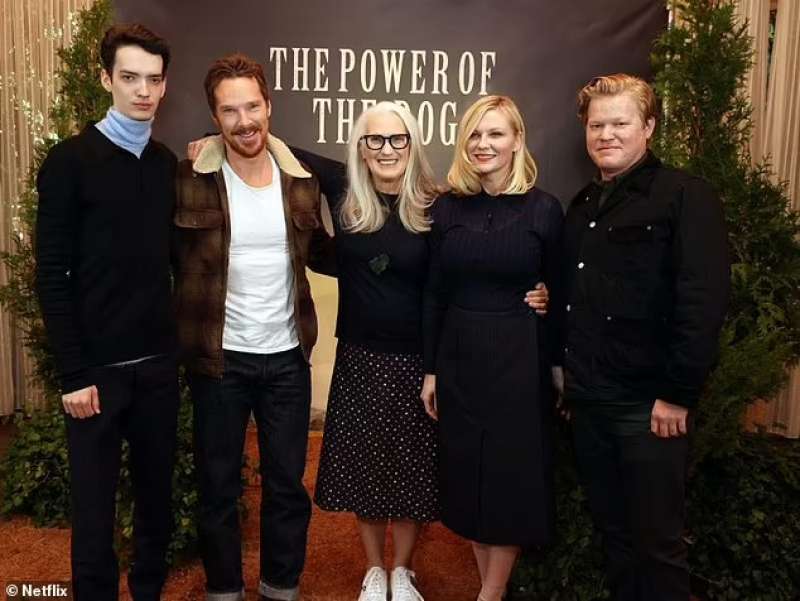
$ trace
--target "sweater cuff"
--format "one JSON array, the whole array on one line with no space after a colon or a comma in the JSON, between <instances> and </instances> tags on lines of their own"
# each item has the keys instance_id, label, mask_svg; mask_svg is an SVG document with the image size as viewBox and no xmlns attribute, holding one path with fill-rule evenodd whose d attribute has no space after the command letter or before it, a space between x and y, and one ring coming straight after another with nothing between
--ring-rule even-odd
<instances>
[{"instance_id":1,"label":"sweater cuff","mask_svg":"<svg viewBox=\"0 0 800 601\"><path fill-rule=\"evenodd\" d=\"M669 383L665 383L659 392L657 398L671 404L681 406L689 409L696 408L700 392L695 390Z\"/></svg>"},{"instance_id":2,"label":"sweater cuff","mask_svg":"<svg viewBox=\"0 0 800 601\"><path fill-rule=\"evenodd\" d=\"M61 384L62 394L68 394L91 386L96 383L91 380L91 375L87 369L82 369L61 375Z\"/></svg>"}]
</instances>

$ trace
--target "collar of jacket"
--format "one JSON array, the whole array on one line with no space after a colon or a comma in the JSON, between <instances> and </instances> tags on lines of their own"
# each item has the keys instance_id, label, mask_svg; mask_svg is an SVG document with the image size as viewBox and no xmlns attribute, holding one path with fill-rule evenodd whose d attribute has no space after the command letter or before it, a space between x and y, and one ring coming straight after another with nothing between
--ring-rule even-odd
<instances>
[{"instance_id":1,"label":"collar of jacket","mask_svg":"<svg viewBox=\"0 0 800 601\"><path fill-rule=\"evenodd\" d=\"M286 144L280 139L269 133L267 146L281 171L295 178L310 178L312 174L305 170ZM194 161L192 167L194 172L204 174L213 173L221 169L225 158L225 146L221 136L217 135L210 138Z\"/></svg>"}]
</instances>

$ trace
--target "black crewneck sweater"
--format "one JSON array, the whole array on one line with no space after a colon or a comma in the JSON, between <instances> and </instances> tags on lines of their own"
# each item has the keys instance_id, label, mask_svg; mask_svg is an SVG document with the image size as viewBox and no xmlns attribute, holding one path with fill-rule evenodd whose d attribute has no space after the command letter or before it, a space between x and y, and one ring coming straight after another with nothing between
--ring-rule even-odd
<instances>
[{"instance_id":1,"label":"black crewneck sweater","mask_svg":"<svg viewBox=\"0 0 800 601\"><path fill-rule=\"evenodd\" d=\"M39 172L37 183L39 202L36 236L36 288L43 315L48 341L54 354L64 394L93 384L92 368L175 351L174 318L171 307L170 254L170 233L175 194L176 159L172 152L160 143L150 140L140 158L114 144L91 123L79 134L60 143L51 149Z\"/></svg>"},{"instance_id":2,"label":"black crewneck sweater","mask_svg":"<svg viewBox=\"0 0 800 601\"><path fill-rule=\"evenodd\" d=\"M344 164L298 148L291 149L314 172L329 203L334 223L339 295L336 335L339 340L387 353L422 353L422 311L424 287L427 274L429 254L427 234L414 234L405 229L397 213L397 196L379 195L387 209L387 220L379 231L368 233L351 233L342 228L339 210L347 189L346 171Z\"/></svg>"}]
</instances>

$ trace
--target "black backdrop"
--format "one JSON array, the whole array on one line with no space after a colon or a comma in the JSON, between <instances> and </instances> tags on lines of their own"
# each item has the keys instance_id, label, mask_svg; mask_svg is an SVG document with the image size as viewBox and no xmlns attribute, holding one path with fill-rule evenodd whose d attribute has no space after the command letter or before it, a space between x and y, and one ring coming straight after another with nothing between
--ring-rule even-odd
<instances>
[{"instance_id":1,"label":"black backdrop","mask_svg":"<svg viewBox=\"0 0 800 601\"><path fill-rule=\"evenodd\" d=\"M666 26L666 14L662 0L483 0L349 0L338 2L319 0L114 0L119 21L140 21L168 39L173 49L173 61L169 71L167 95L157 119L156 135L182 156L187 141L213 128L201 83L212 59L233 51L243 51L263 63L273 93L271 131L287 141L339 159L344 158L344 145L336 140L347 138L348 120L357 117L364 100L405 100L415 115L420 115L425 135L430 132L429 157L439 177L443 179L452 153L452 131L463 110L483 92L508 94L516 100L527 122L528 144L540 168L539 186L567 201L593 172L584 150L580 125L575 116L575 93L591 76L622 71L649 77L649 53L653 41ZM383 72L393 62L404 66L397 81Z\"/></svg>"}]
</instances>

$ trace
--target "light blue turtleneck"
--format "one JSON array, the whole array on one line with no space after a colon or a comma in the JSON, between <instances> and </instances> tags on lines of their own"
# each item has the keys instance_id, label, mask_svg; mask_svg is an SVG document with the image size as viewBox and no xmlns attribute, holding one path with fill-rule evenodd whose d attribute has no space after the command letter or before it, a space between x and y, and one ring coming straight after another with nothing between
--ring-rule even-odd
<instances>
[{"instance_id":1,"label":"light blue turtleneck","mask_svg":"<svg viewBox=\"0 0 800 601\"><path fill-rule=\"evenodd\" d=\"M145 121L136 120L126 116L112 106L108 110L105 118L96 123L96 127L111 141L122 148L131 152L139 159L150 138L153 119Z\"/></svg>"}]
</instances>

